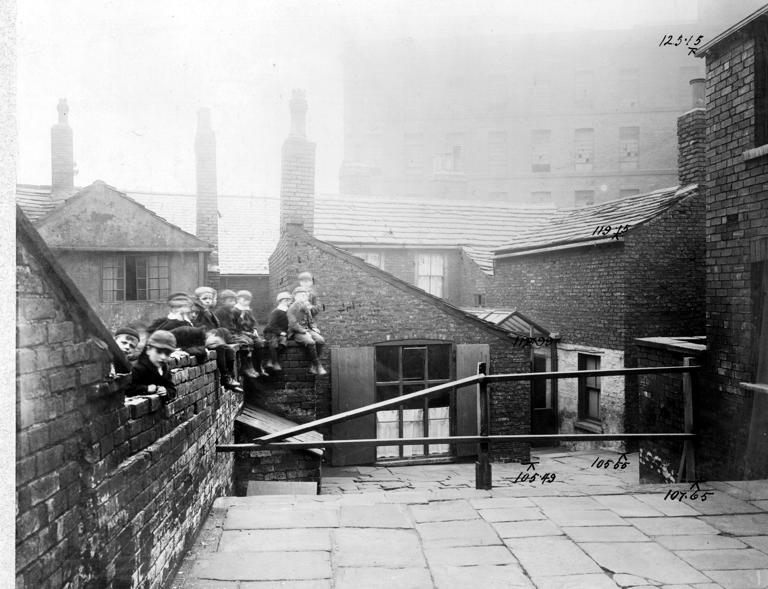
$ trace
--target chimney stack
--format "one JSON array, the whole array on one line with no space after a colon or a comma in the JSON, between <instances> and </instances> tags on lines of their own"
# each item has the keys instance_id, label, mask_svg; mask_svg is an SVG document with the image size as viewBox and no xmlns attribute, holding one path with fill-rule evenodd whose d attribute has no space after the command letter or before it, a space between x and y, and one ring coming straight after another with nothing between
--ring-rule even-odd
<instances>
[{"instance_id":1,"label":"chimney stack","mask_svg":"<svg viewBox=\"0 0 768 589\"><path fill-rule=\"evenodd\" d=\"M196 232L198 237L212 244L215 249L208 256L208 281L211 286L217 287L219 271L218 262L218 224L216 145L215 134L211 126L211 114L209 108L201 108L198 112L197 130L195 140L196 170Z\"/></svg>"},{"instance_id":2,"label":"chimney stack","mask_svg":"<svg viewBox=\"0 0 768 589\"><path fill-rule=\"evenodd\" d=\"M705 79L698 78L691 81L693 108L678 118L677 130L678 140L678 173L680 185L697 184L703 184L705 177L705 169L706 159L705 155L706 141L706 116L704 92L705 88Z\"/></svg>"},{"instance_id":3,"label":"chimney stack","mask_svg":"<svg viewBox=\"0 0 768 589\"><path fill-rule=\"evenodd\" d=\"M315 186L315 157L316 145L306 139L306 119L307 103L304 90L293 90L290 102L291 122L290 134L284 142L282 148L282 164L280 206L280 229L282 234L288 224L300 224L309 234L313 233Z\"/></svg>"},{"instance_id":4,"label":"chimney stack","mask_svg":"<svg viewBox=\"0 0 768 589\"><path fill-rule=\"evenodd\" d=\"M52 178L51 193L54 201L62 201L69 197L73 191L74 181L73 132L68 123L68 115L69 109L66 99L61 98L58 103L58 122L51 127L51 154Z\"/></svg>"}]
</instances>

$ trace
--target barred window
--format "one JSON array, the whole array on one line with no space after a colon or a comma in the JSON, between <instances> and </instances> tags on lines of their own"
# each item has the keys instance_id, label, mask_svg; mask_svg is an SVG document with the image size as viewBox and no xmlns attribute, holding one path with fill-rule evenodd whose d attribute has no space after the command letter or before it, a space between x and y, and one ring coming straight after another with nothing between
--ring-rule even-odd
<instances>
[{"instance_id":1,"label":"barred window","mask_svg":"<svg viewBox=\"0 0 768 589\"><path fill-rule=\"evenodd\" d=\"M160 300L168 296L169 288L169 273L168 258L166 254L143 255L121 255L105 255L102 260L102 300L106 302L127 301Z\"/></svg>"}]
</instances>

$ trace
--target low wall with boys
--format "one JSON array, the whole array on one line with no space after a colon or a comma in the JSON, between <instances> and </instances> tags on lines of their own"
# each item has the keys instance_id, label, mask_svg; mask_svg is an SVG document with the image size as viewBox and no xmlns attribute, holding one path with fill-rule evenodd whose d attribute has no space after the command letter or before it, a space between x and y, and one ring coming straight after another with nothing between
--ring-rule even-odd
<instances>
[{"instance_id":1,"label":"low wall with boys","mask_svg":"<svg viewBox=\"0 0 768 589\"><path fill-rule=\"evenodd\" d=\"M33 230L23 219L17 226L17 318L16 587L161 587L171 576L216 497L231 492L232 456L215 453L215 443L233 441L234 418L242 397L221 388L212 353L202 365L191 359L172 360L173 378L179 388L176 399L165 405L158 396L125 399L131 376L109 377L111 360L122 373L127 368L109 333Z\"/></svg>"}]
</instances>

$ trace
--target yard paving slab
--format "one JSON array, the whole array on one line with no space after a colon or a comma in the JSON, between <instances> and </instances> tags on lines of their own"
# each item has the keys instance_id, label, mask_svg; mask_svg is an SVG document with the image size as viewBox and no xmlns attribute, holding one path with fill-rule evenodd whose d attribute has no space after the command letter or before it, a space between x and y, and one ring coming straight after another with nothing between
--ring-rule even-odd
<instances>
[{"instance_id":1,"label":"yard paving slab","mask_svg":"<svg viewBox=\"0 0 768 589\"><path fill-rule=\"evenodd\" d=\"M329 468L320 494L218 498L173 581L171 589L308 589L402 587L449 589L478 587L492 588L595 589L652 587L658 589L743 589L768 587L768 481L705 482L700 487L716 491L705 501L665 501L666 490L687 490L691 485L642 485L638 483L637 454L627 454L631 465L625 470L598 471L589 467L596 457L615 458L619 454L608 451L567 453L533 451L541 458L536 472L556 472L555 483L514 483L514 478L528 466L513 463L493 465L493 490L474 490L474 464Z\"/></svg>"}]
</instances>

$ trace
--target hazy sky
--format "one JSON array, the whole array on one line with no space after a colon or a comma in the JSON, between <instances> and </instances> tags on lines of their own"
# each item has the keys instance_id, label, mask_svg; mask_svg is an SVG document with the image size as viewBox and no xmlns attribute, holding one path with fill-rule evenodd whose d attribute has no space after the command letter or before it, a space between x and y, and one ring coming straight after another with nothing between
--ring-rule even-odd
<instances>
[{"instance_id":1,"label":"hazy sky","mask_svg":"<svg viewBox=\"0 0 768 589\"><path fill-rule=\"evenodd\" d=\"M280 147L290 127L287 103L292 88L306 88L309 106L308 136L317 143L317 185L319 193L338 191L338 171L343 155L341 50L346 39L443 36L465 34L509 34L517 30L557 30L579 28L622 28L667 18L692 19L696 17L696 0L538 0L534 2L469 0L393 1L310 0L184 1L25 0L18 3L18 79L19 183L50 184L50 127L56 120L57 99L67 97L75 140L76 185L84 186L98 178L121 189L195 192L193 146L197 108L210 106L218 142L219 194L253 194L272 197L279 193Z\"/></svg>"}]
</instances>

